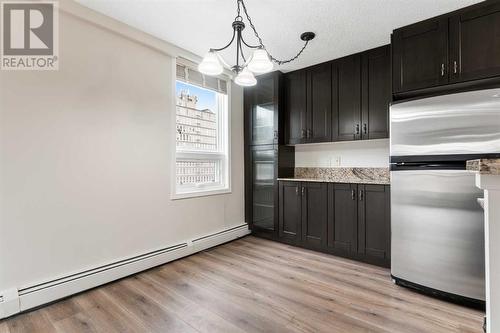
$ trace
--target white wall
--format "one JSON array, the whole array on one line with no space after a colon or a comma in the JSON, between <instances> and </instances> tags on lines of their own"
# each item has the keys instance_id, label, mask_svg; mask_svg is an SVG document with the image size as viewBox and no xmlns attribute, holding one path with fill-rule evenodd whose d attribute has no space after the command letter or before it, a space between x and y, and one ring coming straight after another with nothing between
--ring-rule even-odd
<instances>
[{"instance_id":1,"label":"white wall","mask_svg":"<svg viewBox=\"0 0 500 333\"><path fill-rule=\"evenodd\" d=\"M173 58L158 50L159 40L154 47L148 47L144 41L139 42L66 13L60 13L60 70L43 72L0 72L0 289L18 288L156 249L244 223L243 172L243 137L242 90L232 85L231 122L232 194L172 201L170 195L173 168L172 151L175 147L171 113L176 111L173 107ZM125 28L115 22L111 26Z\"/></svg>"},{"instance_id":2,"label":"white wall","mask_svg":"<svg viewBox=\"0 0 500 333\"><path fill-rule=\"evenodd\" d=\"M295 146L295 159L296 167L389 167L389 139L383 139L381 140L359 141L330 143L299 145Z\"/></svg>"}]
</instances>

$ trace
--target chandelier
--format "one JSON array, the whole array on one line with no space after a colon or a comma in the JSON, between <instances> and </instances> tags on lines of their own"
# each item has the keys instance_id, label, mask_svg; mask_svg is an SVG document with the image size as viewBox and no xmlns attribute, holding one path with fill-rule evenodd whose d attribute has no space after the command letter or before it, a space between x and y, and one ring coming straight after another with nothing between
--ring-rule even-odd
<instances>
[{"instance_id":1,"label":"chandelier","mask_svg":"<svg viewBox=\"0 0 500 333\"><path fill-rule=\"evenodd\" d=\"M313 32L303 32L300 37L305 43L298 53L293 57L287 60L278 60L269 53L250 18L243 0L237 0L237 15L232 23L233 33L232 37L228 44L221 48L211 48L197 68L202 74L213 76L220 75L224 69L223 65L231 69L236 74L235 83L241 86L252 86L258 82L253 74L262 74L273 70L273 62L279 65L289 63L297 59L305 49L310 41L316 36ZM251 45L243 39L242 32L245 28L245 24L241 15L241 9L243 9L244 14L258 41L258 45ZM218 52L226 49L234 43L232 42L236 42L236 60L235 65L231 66L225 62ZM248 59L243 52L243 45L254 51Z\"/></svg>"}]
</instances>

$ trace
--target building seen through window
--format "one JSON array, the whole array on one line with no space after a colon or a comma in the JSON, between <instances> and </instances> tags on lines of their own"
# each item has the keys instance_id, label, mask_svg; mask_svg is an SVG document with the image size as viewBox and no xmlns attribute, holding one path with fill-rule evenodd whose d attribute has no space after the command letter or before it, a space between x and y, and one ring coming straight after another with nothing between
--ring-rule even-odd
<instances>
[{"instance_id":1,"label":"building seen through window","mask_svg":"<svg viewBox=\"0 0 500 333\"><path fill-rule=\"evenodd\" d=\"M225 185L225 176L224 167L227 162L224 139L228 136L223 133L227 128L224 123L224 119L227 114L227 95L195 85L177 81L176 86L176 149L177 153L176 164L176 183L178 192L188 191L195 192L196 190Z\"/></svg>"}]
</instances>

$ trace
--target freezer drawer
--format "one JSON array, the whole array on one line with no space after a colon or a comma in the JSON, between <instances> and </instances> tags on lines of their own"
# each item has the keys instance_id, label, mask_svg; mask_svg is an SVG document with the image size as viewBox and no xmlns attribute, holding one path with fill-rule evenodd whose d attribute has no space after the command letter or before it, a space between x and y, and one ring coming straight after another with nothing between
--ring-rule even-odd
<instances>
[{"instance_id":1,"label":"freezer drawer","mask_svg":"<svg viewBox=\"0 0 500 333\"><path fill-rule=\"evenodd\" d=\"M391 171L391 201L392 249L391 272L394 277L444 292L479 300L485 300L484 259L484 225L483 210L476 200L484 195L474 184L474 174L463 170L404 170L406 171Z\"/></svg>"},{"instance_id":2,"label":"freezer drawer","mask_svg":"<svg viewBox=\"0 0 500 333\"><path fill-rule=\"evenodd\" d=\"M500 153L500 89L491 89L454 94L411 101L392 105L390 109L391 129L391 157L412 156L484 155Z\"/></svg>"}]
</instances>

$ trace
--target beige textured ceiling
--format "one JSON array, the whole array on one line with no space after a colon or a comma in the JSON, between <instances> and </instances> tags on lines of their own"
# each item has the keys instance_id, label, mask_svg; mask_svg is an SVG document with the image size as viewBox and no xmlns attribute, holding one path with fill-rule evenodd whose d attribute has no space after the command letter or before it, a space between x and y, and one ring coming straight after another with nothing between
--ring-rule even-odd
<instances>
[{"instance_id":1,"label":"beige textured ceiling","mask_svg":"<svg viewBox=\"0 0 500 333\"><path fill-rule=\"evenodd\" d=\"M477 0L245 0L250 15L270 52L278 58L290 58L303 46L299 36L303 31L314 31L317 35L300 59L290 64L278 68L284 72L304 67L389 43L391 31L396 28L457 9L481 1ZM220 47L229 41L232 31L231 24L236 14L236 0L76 0L84 5L136 28L181 47L201 56L211 47ZM230 63L234 62L234 49L223 53L224 58ZM243 33L249 42L256 42L248 25Z\"/></svg>"}]
</instances>

